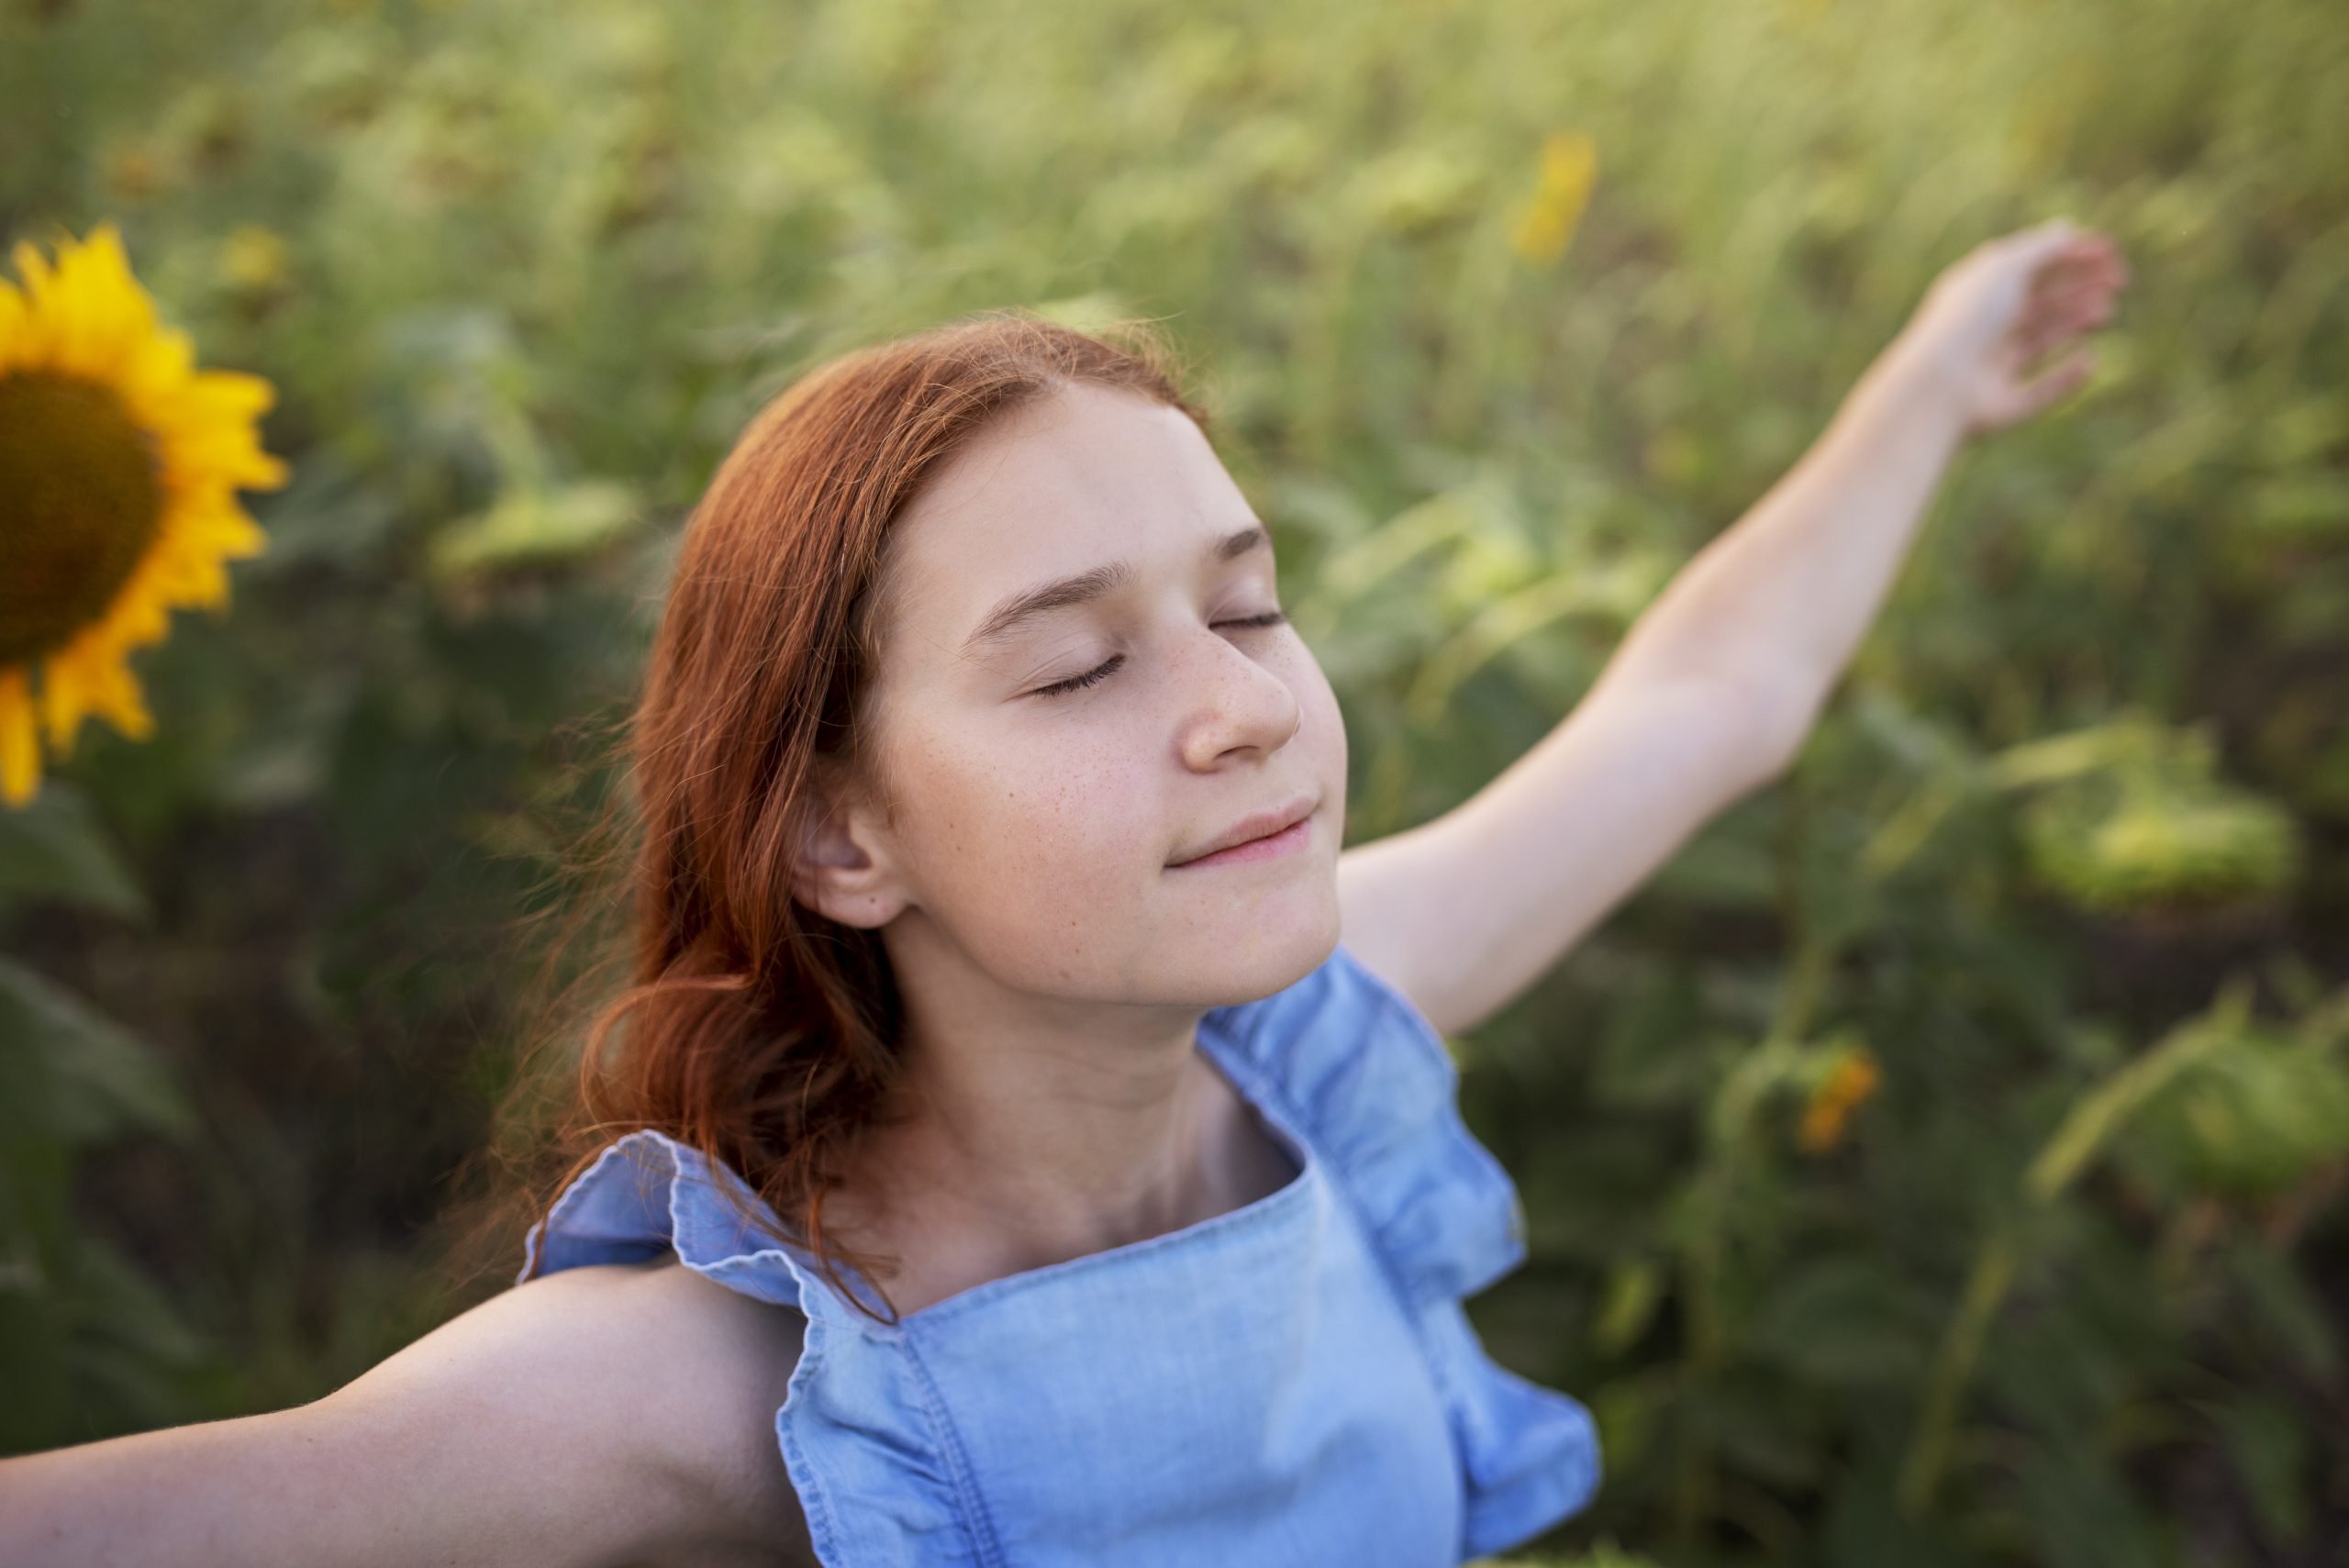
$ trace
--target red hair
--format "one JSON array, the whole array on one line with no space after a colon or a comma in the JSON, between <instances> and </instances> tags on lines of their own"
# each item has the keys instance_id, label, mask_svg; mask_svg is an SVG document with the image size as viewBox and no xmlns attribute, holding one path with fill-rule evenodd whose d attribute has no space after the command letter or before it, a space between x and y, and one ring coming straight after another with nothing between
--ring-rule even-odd
<instances>
[{"instance_id":1,"label":"red hair","mask_svg":"<svg viewBox=\"0 0 2349 1568\"><path fill-rule=\"evenodd\" d=\"M574 1072L527 1070L502 1109L508 1118L534 1093L554 1112L518 1136L539 1172L489 1208L489 1239L507 1247L613 1136L654 1128L739 1173L839 1286L843 1261L873 1279L880 1260L827 1239L822 1213L865 1131L881 1118L898 1068L902 1003L879 931L841 926L793 899L795 850L819 756L847 762L888 802L888 781L871 771L868 675L875 667L878 583L890 527L930 474L996 418L1074 382L1122 389L1183 410L1205 431L1208 416L1184 395L1171 353L1147 328L1129 320L1108 329L1116 344L1012 308L982 313L832 359L804 374L757 412L723 460L688 520L628 738L625 774L638 820L619 840L629 876L627 928L606 944L607 970L625 957L625 985L594 1004ZM567 1022L536 1051L577 1035Z\"/></svg>"}]
</instances>

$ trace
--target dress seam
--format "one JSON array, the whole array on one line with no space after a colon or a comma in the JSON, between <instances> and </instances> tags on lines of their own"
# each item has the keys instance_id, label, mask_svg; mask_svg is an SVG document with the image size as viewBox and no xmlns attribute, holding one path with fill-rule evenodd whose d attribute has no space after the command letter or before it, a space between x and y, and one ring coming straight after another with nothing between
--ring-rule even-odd
<instances>
[{"instance_id":1,"label":"dress seam","mask_svg":"<svg viewBox=\"0 0 2349 1568\"><path fill-rule=\"evenodd\" d=\"M897 1337L896 1346L917 1373L921 1399L952 1472L954 1494L982 1568L1002 1568L1006 1562L985 1498L978 1487L963 1440L944 1404L942 1393L911 1334Z\"/></svg>"},{"instance_id":2,"label":"dress seam","mask_svg":"<svg viewBox=\"0 0 2349 1568\"><path fill-rule=\"evenodd\" d=\"M796 1494L820 1562L852 1568L845 1557L839 1528L832 1515L829 1490L791 1418L792 1392L787 1387L785 1405L777 1409L774 1422L787 1475ZM822 1374L830 1326L811 1320L804 1338L802 1354L790 1382L813 1385Z\"/></svg>"}]
</instances>

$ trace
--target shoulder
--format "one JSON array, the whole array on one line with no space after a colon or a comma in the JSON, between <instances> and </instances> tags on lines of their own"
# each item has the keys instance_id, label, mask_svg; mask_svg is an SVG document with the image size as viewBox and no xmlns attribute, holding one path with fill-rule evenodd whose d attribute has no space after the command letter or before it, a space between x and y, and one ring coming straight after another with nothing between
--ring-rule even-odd
<instances>
[{"instance_id":1,"label":"shoulder","mask_svg":"<svg viewBox=\"0 0 2349 1568\"><path fill-rule=\"evenodd\" d=\"M637 1460L645 1470L662 1473L696 1505L693 1517L702 1524L686 1538L699 1551L693 1562L724 1562L755 1551L758 1561L814 1563L807 1529L779 1451L774 1420L801 1353L806 1320L797 1310L759 1300L709 1280L673 1257L651 1263L570 1270L571 1277L602 1275L611 1316L639 1346L633 1392L659 1415Z\"/></svg>"},{"instance_id":2,"label":"shoulder","mask_svg":"<svg viewBox=\"0 0 2349 1568\"><path fill-rule=\"evenodd\" d=\"M1465 1125L1458 1104L1460 1068L1444 1039L1410 1000L1357 958L1341 940L1315 971L1270 997L1209 1013L1201 1024L1223 1043L1252 1094L1276 1106L1319 1154L1330 1180L1352 1199L1407 1300L1421 1305L1474 1295L1524 1260L1524 1213L1513 1179Z\"/></svg>"},{"instance_id":3,"label":"shoulder","mask_svg":"<svg viewBox=\"0 0 2349 1568\"><path fill-rule=\"evenodd\" d=\"M533 1456L533 1477L570 1516L625 1510L603 1539L634 1542L631 1562L669 1564L814 1563L807 1530L778 1450L774 1419L799 1357L804 1322L796 1311L748 1297L702 1277L670 1256L657 1261L575 1266L513 1286L428 1335L324 1402L386 1413L429 1409L451 1415L450 1393L491 1413L501 1440L524 1444Z\"/></svg>"},{"instance_id":4,"label":"shoulder","mask_svg":"<svg viewBox=\"0 0 2349 1568\"><path fill-rule=\"evenodd\" d=\"M592 1324L585 1336L614 1380L604 1391L606 1412L624 1412L625 1462L648 1486L682 1501L678 1550L660 1559L664 1565L767 1562L814 1563L807 1529L778 1448L775 1419L800 1354L806 1321L798 1312L733 1291L681 1264L674 1256L649 1263L600 1265L573 1269L516 1287L516 1296L541 1286L562 1290L536 1310L558 1329L570 1320Z\"/></svg>"}]
</instances>

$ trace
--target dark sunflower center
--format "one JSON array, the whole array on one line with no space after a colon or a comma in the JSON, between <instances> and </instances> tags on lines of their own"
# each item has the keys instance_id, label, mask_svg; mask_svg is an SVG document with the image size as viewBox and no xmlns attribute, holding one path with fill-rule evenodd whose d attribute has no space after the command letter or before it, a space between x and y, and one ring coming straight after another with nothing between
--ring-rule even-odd
<instances>
[{"instance_id":1,"label":"dark sunflower center","mask_svg":"<svg viewBox=\"0 0 2349 1568\"><path fill-rule=\"evenodd\" d=\"M38 373L0 375L0 668L54 649L104 613L156 536L164 502L158 464L150 442L108 388L78 379Z\"/></svg>"}]
</instances>

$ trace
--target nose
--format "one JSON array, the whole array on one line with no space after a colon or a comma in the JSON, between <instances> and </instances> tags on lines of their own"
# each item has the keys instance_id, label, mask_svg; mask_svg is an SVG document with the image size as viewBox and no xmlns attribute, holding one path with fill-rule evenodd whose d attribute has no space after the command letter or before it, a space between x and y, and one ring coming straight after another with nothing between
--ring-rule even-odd
<instances>
[{"instance_id":1,"label":"nose","mask_svg":"<svg viewBox=\"0 0 2349 1568\"><path fill-rule=\"evenodd\" d=\"M1206 629L1182 669L1186 706L1177 741L1184 764L1196 771L1210 771L1235 752L1271 755L1292 738L1302 725L1303 709L1290 683L1266 662L1212 629Z\"/></svg>"}]
</instances>

